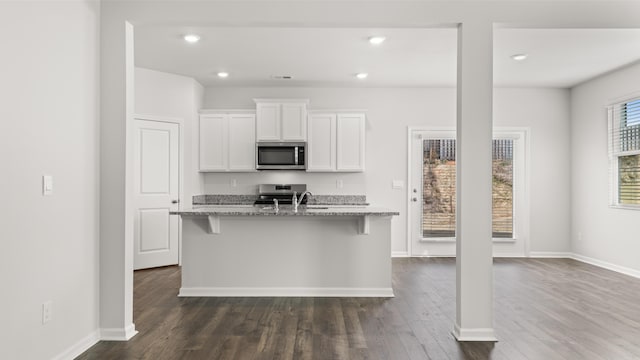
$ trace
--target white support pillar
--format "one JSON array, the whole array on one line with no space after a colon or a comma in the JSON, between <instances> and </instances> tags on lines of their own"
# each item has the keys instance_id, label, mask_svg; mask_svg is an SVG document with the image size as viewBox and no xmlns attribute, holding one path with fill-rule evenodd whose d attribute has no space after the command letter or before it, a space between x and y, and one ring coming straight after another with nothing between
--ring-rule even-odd
<instances>
[{"instance_id":1,"label":"white support pillar","mask_svg":"<svg viewBox=\"0 0 640 360\"><path fill-rule=\"evenodd\" d=\"M483 21L475 21L462 23L458 29L457 115L457 183L456 232L457 242L456 263L457 267L456 290L456 321L454 334L458 341L496 341L493 324L492 213L492 140L493 47L493 23Z\"/></svg>"},{"instance_id":2,"label":"white support pillar","mask_svg":"<svg viewBox=\"0 0 640 360\"><path fill-rule=\"evenodd\" d=\"M101 22L101 110L100 153L101 157L100 192L100 312L99 316L101 340L128 340L137 333L133 321L133 209L131 204L133 180L132 153L131 128L134 111L134 29L132 24L119 19Z\"/></svg>"}]
</instances>

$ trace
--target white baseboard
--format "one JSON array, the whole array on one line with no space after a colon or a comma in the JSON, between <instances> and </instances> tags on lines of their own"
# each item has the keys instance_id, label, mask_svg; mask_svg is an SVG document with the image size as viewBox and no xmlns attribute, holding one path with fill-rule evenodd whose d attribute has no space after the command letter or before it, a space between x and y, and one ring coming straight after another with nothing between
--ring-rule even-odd
<instances>
[{"instance_id":1,"label":"white baseboard","mask_svg":"<svg viewBox=\"0 0 640 360\"><path fill-rule=\"evenodd\" d=\"M640 271L635 269L630 268L621 266L611 263L597 259L570 252L531 252L530 255L531 258L567 258L603 268L606 269L637 278L640 278Z\"/></svg>"},{"instance_id":2,"label":"white baseboard","mask_svg":"<svg viewBox=\"0 0 640 360\"><path fill-rule=\"evenodd\" d=\"M525 256L521 253L494 253L493 256L493 258L524 258Z\"/></svg>"},{"instance_id":3,"label":"white baseboard","mask_svg":"<svg viewBox=\"0 0 640 360\"><path fill-rule=\"evenodd\" d=\"M179 293L178 297L394 297L393 288L263 288L215 287L193 287L191 288L181 287Z\"/></svg>"},{"instance_id":4,"label":"white baseboard","mask_svg":"<svg viewBox=\"0 0 640 360\"><path fill-rule=\"evenodd\" d=\"M59 354L52 358L52 360L70 360L75 358L96 344L100 341L126 341L130 339L138 333L135 329L135 324L131 324L124 329L120 328L104 328L96 330L68 348Z\"/></svg>"},{"instance_id":5,"label":"white baseboard","mask_svg":"<svg viewBox=\"0 0 640 360\"><path fill-rule=\"evenodd\" d=\"M637 278L640 278L640 271L630 268L621 266L600 260L592 258L577 254L572 254L572 258L579 261L613 271L627 275Z\"/></svg>"},{"instance_id":6,"label":"white baseboard","mask_svg":"<svg viewBox=\"0 0 640 360\"><path fill-rule=\"evenodd\" d=\"M455 338L459 341L479 341L496 342L498 341L493 328L461 328L456 324L454 328L453 334Z\"/></svg>"},{"instance_id":7,"label":"white baseboard","mask_svg":"<svg viewBox=\"0 0 640 360\"><path fill-rule=\"evenodd\" d=\"M536 252L532 251L531 253L530 251L529 257L534 258L573 258L573 254L569 252L539 252L541 251Z\"/></svg>"},{"instance_id":8,"label":"white baseboard","mask_svg":"<svg viewBox=\"0 0 640 360\"><path fill-rule=\"evenodd\" d=\"M411 255L410 257L421 258L456 258L456 256L455 255L445 254L419 254L415 255Z\"/></svg>"},{"instance_id":9,"label":"white baseboard","mask_svg":"<svg viewBox=\"0 0 640 360\"><path fill-rule=\"evenodd\" d=\"M564 258L576 260L623 274L637 278L640 278L640 270L629 268L593 258L570 252L555 252L533 251L529 253L529 258ZM522 258L522 254L494 254L494 258L504 257L511 258ZM400 252L398 253L393 253L391 257L408 257L409 255ZM425 255L421 256L413 256L416 257L456 257L454 256L444 256Z\"/></svg>"},{"instance_id":10,"label":"white baseboard","mask_svg":"<svg viewBox=\"0 0 640 360\"><path fill-rule=\"evenodd\" d=\"M125 328L100 328L100 340L107 341L128 341L139 332L135 330L135 324L131 324Z\"/></svg>"},{"instance_id":11,"label":"white baseboard","mask_svg":"<svg viewBox=\"0 0 640 360\"><path fill-rule=\"evenodd\" d=\"M409 252L403 251L393 251L391 255L392 258L396 258L396 257L400 258L405 257L410 257L408 253Z\"/></svg>"},{"instance_id":12,"label":"white baseboard","mask_svg":"<svg viewBox=\"0 0 640 360\"><path fill-rule=\"evenodd\" d=\"M91 333L56 356L51 359L54 360L70 360L75 358L87 350L100 341L100 330L96 330Z\"/></svg>"}]
</instances>

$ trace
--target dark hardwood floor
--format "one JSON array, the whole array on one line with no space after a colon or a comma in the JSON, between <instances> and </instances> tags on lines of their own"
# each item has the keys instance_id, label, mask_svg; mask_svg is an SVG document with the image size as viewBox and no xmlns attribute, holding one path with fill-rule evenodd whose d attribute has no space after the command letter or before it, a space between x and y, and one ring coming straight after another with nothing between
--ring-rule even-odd
<instances>
[{"instance_id":1,"label":"dark hardwood floor","mask_svg":"<svg viewBox=\"0 0 640 360\"><path fill-rule=\"evenodd\" d=\"M640 280L568 259L495 259L495 325L499 343L458 343L451 334L455 313L455 259L431 258L402 258L393 260L393 283L396 297L391 299L365 298L177 298L180 281L180 268L170 267L135 272L134 319L139 334L127 342L99 342L77 359L419 359L600 359L605 360L640 359Z\"/></svg>"}]
</instances>

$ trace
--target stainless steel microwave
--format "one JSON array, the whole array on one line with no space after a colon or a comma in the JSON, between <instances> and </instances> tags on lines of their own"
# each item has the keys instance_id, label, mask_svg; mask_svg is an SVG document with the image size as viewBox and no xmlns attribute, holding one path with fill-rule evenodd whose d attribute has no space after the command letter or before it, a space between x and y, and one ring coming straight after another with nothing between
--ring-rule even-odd
<instances>
[{"instance_id":1,"label":"stainless steel microwave","mask_svg":"<svg viewBox=\"0 0 640 360\"><path fill-rule=\"evenodd\" d=\"M306 142L256 142L256 166L257 170L306 170Z\"/></svg>"}]
</instances>

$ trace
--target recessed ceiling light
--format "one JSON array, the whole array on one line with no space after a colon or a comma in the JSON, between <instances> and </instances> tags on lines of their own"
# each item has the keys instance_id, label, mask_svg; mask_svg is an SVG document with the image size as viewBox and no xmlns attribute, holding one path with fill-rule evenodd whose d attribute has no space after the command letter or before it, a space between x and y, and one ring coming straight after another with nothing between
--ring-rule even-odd
<instances>
[{"instance_id":1,"label":"recessed ceiling light","mask_svg":"<svg viewBox=\"0 0 640 360\"><path fill-rule=\"evenodd\" d=\"M368 74L366 73L357 73L356 76L358 79L366 79L368 76Z\"/></svg>"},{"instance_id":2,"label":"recessed ceiling light","mask_svg":"<svg viewBox=\"0 0 640 360\"><path fill-rule=\"evenodd\" d=\"M380 36L371 36L373 37L369 37L369 42L374 45L378 45L382 43L386 40L386 37Z\"/></svg>"},{"instance_id":3,"label":"recessed ceiling light","mask_svg":"<svg viewBox=\"0 0 640 360\"><path fill-rule=\"evenodd\" d=\"M196 43L200 40L200 36L193 34L188 34L183 36L184 40L190 43Z\"/></svg>"},{"instance_id":4,"label":"recessed ceiling light","mask_svg":"<svg viewBox=\"0 0 640 360\"><path fill-rule=\"evenodd\" d=\"M230 75L229 74L228 72L218 72L217 75L218 77L222 78L226 78Z\"/></svg>"},{"instance_id":5,"label":"recessed ceiling light","mask_svg":"<svg viewBox=\"0 0 640 360\"><path fill-rule=\"evenodd\" d=\"M516 61L522 61L526 59L527 59L528 55L526 54L515 54L511 56L512 59Z\"/></svg>"}]
</instances>

